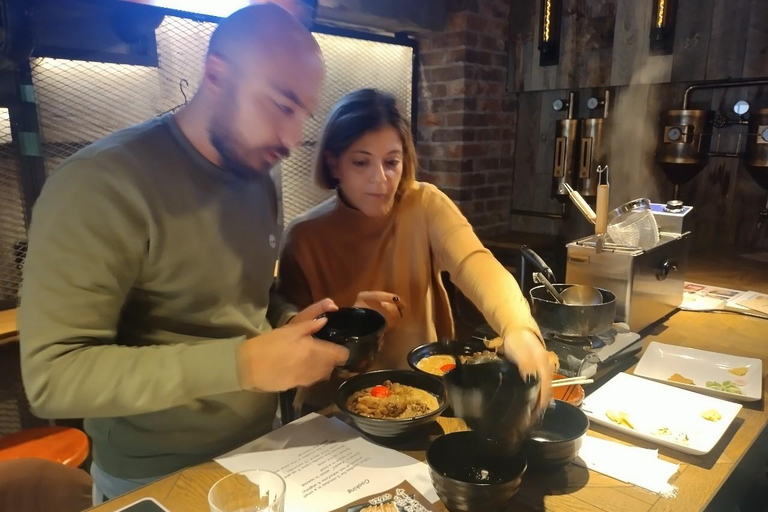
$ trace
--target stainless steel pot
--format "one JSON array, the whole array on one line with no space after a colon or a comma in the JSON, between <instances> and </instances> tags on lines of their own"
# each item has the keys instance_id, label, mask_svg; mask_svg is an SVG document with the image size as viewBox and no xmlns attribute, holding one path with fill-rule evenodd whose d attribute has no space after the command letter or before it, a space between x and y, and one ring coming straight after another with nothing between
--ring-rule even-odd
<instances>
[{"instance_id":1,"label":"stainless steel pot","mask_svg":"<svg viewBox=\"0 0 768 512\"><path fill-rule=\"evenodd\" d=\"M616 315L616 297L611 291L599 288L594 288L600 293L602 300L600 304L584 305L561 304L556 302L544 286L538 286L530 289L531 307L532 314L542 331L569 337L581 337L592 336L606 331L612 326ZM525 258L543 273L552 275L551 271L544 261L533 251L527 247L522 247L521 252ZM553 284L554 288L560 293L571 285L565 284Z\"/></svg>"},{"instance_id":2,"label":"stainless steel pot","mask_svg":"<svg viewBox=\"0 0 768 512\"><path fill-rule=\"evenodd\" d=\"M603 299L602 304L592 305L579 305L559 304L551 296L544 286L537 286L530 290L532 314L542 331L570 337L579 337L592 336L607 331L613 324L616 312L616 296L608 290L597 288ZM566 284L553 284L558 293L570 286Z\"/></svg>"}]
</instances>

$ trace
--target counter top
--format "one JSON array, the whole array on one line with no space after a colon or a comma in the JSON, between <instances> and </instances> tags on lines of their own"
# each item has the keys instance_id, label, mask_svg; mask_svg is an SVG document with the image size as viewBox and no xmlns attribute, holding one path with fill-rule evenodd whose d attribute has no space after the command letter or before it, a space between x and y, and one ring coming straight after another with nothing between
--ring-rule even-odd
<instances>
[{"instance_id":1,"label":"counter top","mask_svg":"<svg viewBox=\"0 0 768 512\"><path fill-rule=\"evenodd\" d=\"M763 401L746 403L722 440L711 453L705 456L693 456L667 449L596 426L591 429L590 435L648 448L659 448L660 458L680 464L680 471L671 481L679 488L677 498L665 499L644 490L571 464L559 473L543 475L526 474L521 491L513 502L515 511L584 512L613 512L617 511L644 512L701 511L707 506L768 423L768 413L765 407L768 384L765 373L768 369L768 354L765 337L768 321L736 315L678 312L658 326L644 340L645 347L653 340L763 359ZM94 512L112 512L142 497L151 496L174 512L208 512L207 491L216 480L227 474L226 470L213 461L179 472L134 492L93 509ZM424 460L424 451L430 439L437 435L466 429L463 421L453 418L440 418L437 431L398 448L420 460Z\"/></svg>"}]
</instances>

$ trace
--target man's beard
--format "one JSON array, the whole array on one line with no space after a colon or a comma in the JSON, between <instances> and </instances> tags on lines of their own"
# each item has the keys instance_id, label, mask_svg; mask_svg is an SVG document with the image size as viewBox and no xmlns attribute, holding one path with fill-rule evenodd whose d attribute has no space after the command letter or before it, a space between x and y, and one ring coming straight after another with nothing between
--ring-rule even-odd
<instances>
[{"instance_id":1,"label":"man's beard","mask_svg":"<svg viewBox=\"0 0 768 512\"><path fill-rule=\"evenodd\" d=\"M243 180L254 180L267 175L277 162L270 162L263 156L259 164L244 161L240 156L237 150L237 139L227 124L218 121L214 118L209 128L209 137L212 144L220 156L222 168ZM260 152L264 155L269 151L277 152L283 158L288 157L290 153L288 148L282 147L269 147L261 148Z\"/></svg>"}]
</instances>

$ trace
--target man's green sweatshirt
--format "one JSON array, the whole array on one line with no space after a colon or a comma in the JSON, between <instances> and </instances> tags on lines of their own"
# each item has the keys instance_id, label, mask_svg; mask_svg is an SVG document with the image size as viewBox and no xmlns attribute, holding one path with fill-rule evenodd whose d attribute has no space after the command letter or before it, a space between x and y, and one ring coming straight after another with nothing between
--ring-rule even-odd
<instances>
[{"instance_id":1,"label":"man's green sweatshirt","mask_svg":"<svg viewBox=\"0 0 768 512\"><path fill-rule=\"evenodd\" d=\"M235 355L238 344L285 322L294 310L271 292L280 238L274 182L267 176L244 180L207 161L184 136L171 115L114 134L85 148L64 162L49 178L33 210L19 315L23 380L34 413L47 418L85 418L85 428L92 439L94 461L106 472L119 478L143 478L163 475L223 453L267 432L273 424L277 401L275 394L244 391L239 386Z\"/></svg>"}]
</instances>

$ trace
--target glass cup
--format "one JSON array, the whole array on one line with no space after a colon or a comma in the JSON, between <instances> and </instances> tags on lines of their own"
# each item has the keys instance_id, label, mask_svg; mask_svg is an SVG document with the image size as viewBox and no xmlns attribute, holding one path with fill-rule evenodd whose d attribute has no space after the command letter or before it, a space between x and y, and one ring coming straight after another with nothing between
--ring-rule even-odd
<instances>
[{"instance_id":1,"label":"glass cup","mask_svg":"<svg viewBox=\"0 0 768 512\"><path fill-rule=\"evenodd\" d=\"M211 488L208 495L209 508L211 512L284 512L286 483L278 474L263 470L249 470L228 475L216 482Z\"/></svg>"}]
</instances>

